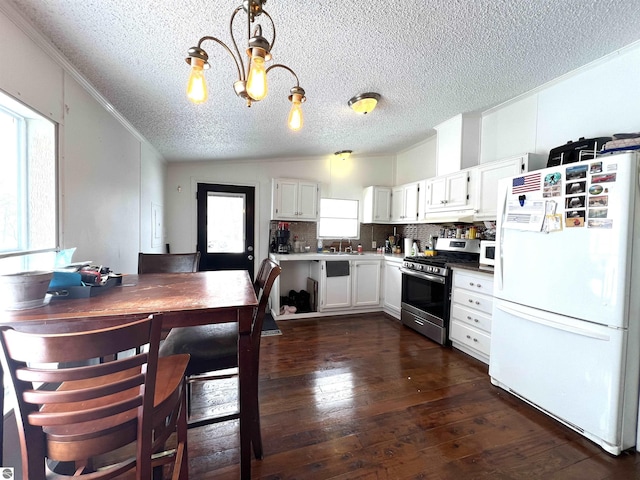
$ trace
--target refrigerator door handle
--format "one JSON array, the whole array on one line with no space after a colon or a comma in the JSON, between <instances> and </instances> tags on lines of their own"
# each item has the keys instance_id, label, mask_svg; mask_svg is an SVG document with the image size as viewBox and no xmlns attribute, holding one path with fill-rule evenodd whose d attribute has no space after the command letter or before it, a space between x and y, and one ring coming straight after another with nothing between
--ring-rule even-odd
<instances>
[{"instance_id":1,"label":"refrigerator door handle","mask_svg":"<svg viewBox=\"0 0 640 480\"><path fill-rule=\"evenodd\" d=\"M608 335L602 334L589 329L576 327L574 326L545 319L538 316L531 315L519 309L512 308L503 304L494 306L498 309L508 314L539 324L558 330L562 330L571 333L598 340L611 341L611 337Z\"/></svg>"},{"instance_id":2,"label":"refrigerator door handle","mask_svg":"<svg viewBox=\"0 0 640 480\"><path fill-rule=\"evenodd\" d=\"M497 284L496 287L497 290L502 290L503 286L503 277L504 279L502 258L503 246L503 229L504 219L506 215L507 198L509 189L507 180L504 180L498 183L498 219L497 217L499 228L496 232L496 247L497 251L495 255L495 279Z\"/></svg>"}]
</instances>

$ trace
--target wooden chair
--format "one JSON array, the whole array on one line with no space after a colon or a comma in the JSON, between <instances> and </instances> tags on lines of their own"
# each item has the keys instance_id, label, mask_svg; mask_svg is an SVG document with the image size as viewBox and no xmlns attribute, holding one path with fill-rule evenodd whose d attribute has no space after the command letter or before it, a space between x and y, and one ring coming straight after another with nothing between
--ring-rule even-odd
<instances>
[{"instance_id":1,"label":"wooden chair","mask_svg":"<svg viewBox=\"0 0 640 480\"><path fill-rule=\"evenodd\" d=\"M126 324L98 330L59 334L39 334L19 332L7 327L0 330L2 364L12 383L15 399L17 424L20 438L23 478L30 480L73 478L92 480L106 480L135 469L135 479L150 480L155 467L171 462L173 480L188 480L187 426L184 378L189 356L181 355L158 359L162 317L156 315L148 318L133 320ZM167 439L176 432L176 448L165 452ZM96 358L111 356L116 359L105 363L95 362ZM134 354L138 348L147 352Z\"/></svg>"},{"instance_id":2,"label":"wooden chair","mask_svg":"<svg viewBox=\"0 0 640 480\"><path fill-rule=\"evenodd\" d=\"M180 254L148 254L139 252L138 274L155 273L180 273L197 272L199 268L200 252Z\"/></svg>"},{"instance_id":3,"label":"wooden chair","mask_svg":"<svg viewBox=\"0 0 640 480\"><path fill-rule=\"evenodd\" d=\"M229 378L228 374L216 374L216 372L236 368L232 375L237 376L238 358L237 346L238 338L237 323L225 323L185 328L174 328L167 337L160 349L160 356L189 353L190 359L187 369L187 378L188 398L190 393L190 385L194 382L225 378ZM272 286L282 268L267 258L262 264L254 284L259 293L259 304L254 314L251 333L251 339L253 356L251 360L251 379L250 392L252 407L252 437L251 441L255 457L261 459L263 455L260 426L258 391L259 355L262 326ZM210 417L189 422L189 428L226 421L240 417L238 412L219 417Z\"/></svg>"}]
</instances>

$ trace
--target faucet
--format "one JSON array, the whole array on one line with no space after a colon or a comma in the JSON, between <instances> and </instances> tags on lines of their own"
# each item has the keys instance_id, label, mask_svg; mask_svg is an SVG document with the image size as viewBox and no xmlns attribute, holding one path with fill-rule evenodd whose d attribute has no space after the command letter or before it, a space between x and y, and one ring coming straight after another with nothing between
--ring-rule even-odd
<instances>
[{"instance_id":1,"label":"faucet","mask_svg":"<svg viewBox=\"0 0 640 480\"><path fill-rule=\"evenodd\" d=\"M342 250L342 239L341 237L339 244L339 251L341 254Z\"/></svg>"}]
</instances>

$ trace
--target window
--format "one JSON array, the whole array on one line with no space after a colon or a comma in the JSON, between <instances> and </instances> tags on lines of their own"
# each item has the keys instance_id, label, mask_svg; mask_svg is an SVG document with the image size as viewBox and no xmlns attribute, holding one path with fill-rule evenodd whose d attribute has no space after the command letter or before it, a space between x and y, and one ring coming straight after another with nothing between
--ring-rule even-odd
<instances>
[{"instance_id":1,"label":"window","mask_svg":"<svg viewBox=\"0 0 640 480\"><path fill-rule=\"evenodd\" d=\"M57 208L56 125L52 122L4 94L0 92L0 185L0 274L47 268L51 268L53 262L49 255L58 247ZM4 375L4 414L13 408L9 387L9 377Z\"/></svg>"},{"instance_id":2,"label":"window","mask_svg":"<svg viewBox=\"0 0 640 480\"><path fill-rule=\"evenodd\" d=\"M245 225L246 200L245 195L239 193L223 192L207 192L207 253L243 253L245 249L245 240L246 236Z\"/></svg>"},{"instance_id":3,"label":"window","mask_svg":"<svg viewBox=\"0 0 640 480\"><path fill-rule=\"evenodd\" d=\"M359 207L359 202L356 200L345 200L322 198L320 201L320 216L318 224L318 237L323 238L331 238L335 239L344 238L359 238L359 221L358 217Z\"/></svg>"},{"instance_id":4,"label":"window","mask_svg":"<svg viewBox=\"0 0 640 480\"><path fill-rule=\"evenodd\" d=\"M27 255L34 252L53 251L58 245L57 206L56 143L56 124L0 92L0 167L3 173L0 177L0 260L0 273L37 268L37 255Z\"/></svg>"}]
</instances>

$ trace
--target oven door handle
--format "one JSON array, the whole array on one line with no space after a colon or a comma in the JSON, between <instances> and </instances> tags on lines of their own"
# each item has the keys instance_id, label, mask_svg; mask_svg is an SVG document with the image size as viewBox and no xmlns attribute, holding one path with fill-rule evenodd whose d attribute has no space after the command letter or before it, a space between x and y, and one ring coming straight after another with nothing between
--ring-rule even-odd
<instances>
[{"instance_id":1,"label":"oven door handle","mask_svg":"<svg viewBox=\"0 0 640 480\"><path fill-rule=\"evenodd\" d=\"M419 273L405 268L400 268L400 271L404 274L416 277L417 278L423 279L434 282L442 284L446 284L446 278L434 275L432 275L422 272Z\"/></svg>"}]
</instances>

